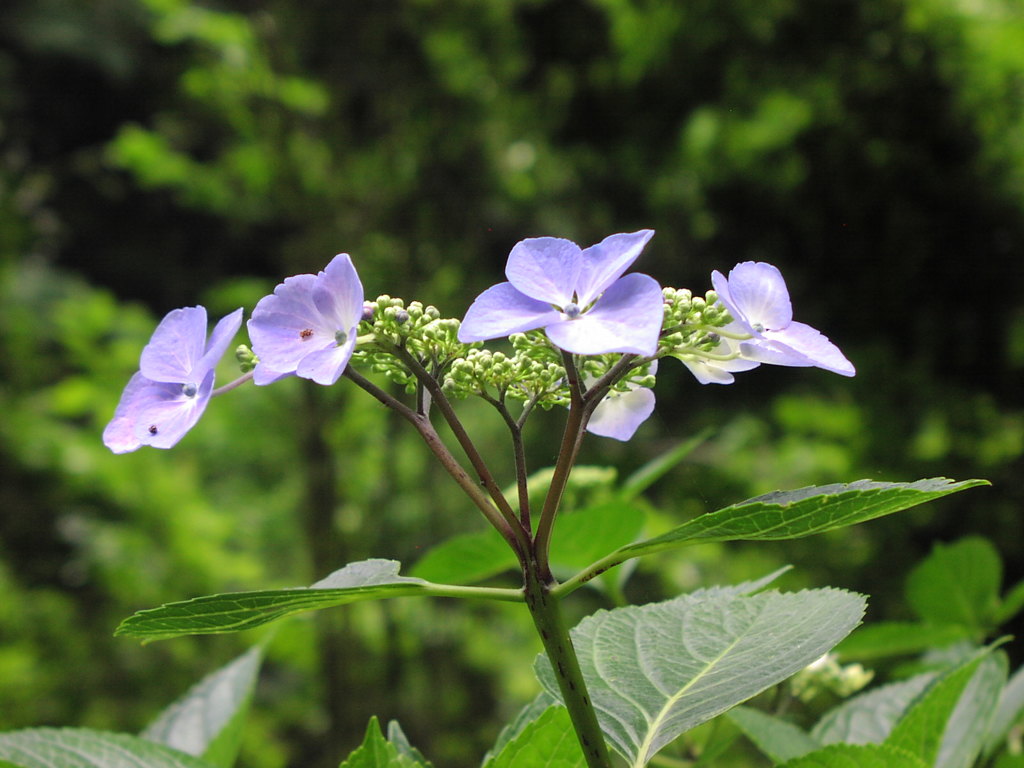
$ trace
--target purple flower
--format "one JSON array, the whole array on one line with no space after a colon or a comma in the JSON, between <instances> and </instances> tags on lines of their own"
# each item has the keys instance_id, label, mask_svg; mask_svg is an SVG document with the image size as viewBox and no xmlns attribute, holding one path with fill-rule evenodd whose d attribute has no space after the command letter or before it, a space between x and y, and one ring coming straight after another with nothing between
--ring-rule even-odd
<instances>
[{"instance_id":1,"label":"purple flower","mask_svg":"<svg viewBox=\"0 0 1024 768\"><path fill-rule=\"evenodd\" d=\"M259 301L248 323L253 349L259 360L254 372L254 383L264 385L291 374L325 385L335 384L346 367L356 344L357 328L364 314L363 287L348 254L339 254L318 275L304 274L290 277L276 287L273 294L265 297Z\"/></svg>"},{"instance_id":2,"label":"purple flower","mask_svg":"<svg viewBox=\"0 0 1024 768\"><path fill-rule=\"evenodd\" d=\"M661 288L653 278L642 274L623 275L655 232L650 229L634 233L612 235L597 244L582 250L574 243L564 239L548 237L526 239L516 244L510 253L505 271L508 281L491 287L478 296L467 312L458 334L459 340L465 343L502 337L515 333L544 328L550 340L564 351L586 355L616 352L654 355L663 321L663 304Z\"/></svg>"},{"instance_id":3,"label":"purple flower","mask_svg":"<svg viewBox=\"0 0 1024 768\"><path fill-rule=\"evenodd\" d=\"M750 370L761 365L758 361L747 359L740 356L740 343L723 335L713 353L685 350L670 354L682 362L701 384L730 384L735 381L733 373ZM739 323L733 322L720 330L744 335L745 330Z\"/></svg>"},{"instance_id":4,"label":"purple flower","mask_svg":"<svg viewBox=\"0 0 1024 768\"><path fill-rule=\"evenodd\" d=\"M625 392L611 390L596 407L586 427L587 431L593 434L623 441L630 440L639 427L653 412L655 405L655 396L653 391L646 387L634 386ZM657 361L653 361L649 369L649 374L654 375L657 370ZM588 387L594 382L588 381Z\"/></svg>"},{"instance_id":5,"label":"purple flower","mask_svg":"<svg viewBox=\"0 0 1024 768\"><path fill-rule=\"evenodd\" d=\"M720 299L741 329L754 338L740 344L740 353L746 359L771 364L789 366L814 366L846 376L853 376L856 370L836 346L817 330L807 325L792 320L792 307L785 282L779 270L772 265L760 262L743 262L734 267L727 278L717 271L712 272L713 285Z\"/></svg>"},{"instance_id":6,"label":"purple flower","mask_svg":"<svg viewBox=\"0 0 1024 768\"><path fill-rule=\"evenodd\" d=\"M164 317L141 354L140 369L127 384L113 418L104 430L103 441L115 454L134 451L144 445L165 449L173 446L194 426L207 406L213 390L215 367L241 325L242 308L219 320L207 342L207 313L203 306L175 309Z\"/></svg>"}]
</instances>

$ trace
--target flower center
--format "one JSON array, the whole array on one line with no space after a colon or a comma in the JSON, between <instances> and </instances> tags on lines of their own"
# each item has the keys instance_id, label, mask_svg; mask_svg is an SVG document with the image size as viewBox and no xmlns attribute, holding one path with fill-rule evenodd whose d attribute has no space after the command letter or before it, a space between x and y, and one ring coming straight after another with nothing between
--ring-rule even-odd
<instances>
[{"instance_id":1,"label":"flower center","mask_svg":"<svg viewBox=\"0 0 1024 768\"><path fill-rule=\"evenodd\" d=\"M195 397L198 391L198 387L194 382L190 382L182 384L182 392L186 397L191 398Z\"/></svg>"},{"instance_id":2,"label":"flower center","mask_svg":"<svg viewBox=\"0 0 1024 768\"><path fill-rule=\"evenodd\" d=\"M766 329L762 323L753 323L751 327L755 332L759 333L763 333Z\"/></svg>"},{"instance_id":3,"label":"flower center","mask_svg":"<svg viewBox=\"0 0 1024 768\"><path fill-rule=\"evenodd\" d=\"M338 330L335 334L336 345L341 346L347 341L347 333L343 330Z\"/></svg>"},{"instance_id":4,"label":"flower center","mask_svg":"<svg viewBox=\"0 0 1024 768\"><path fill-rule=\"evenodd\" d=\"M581 314L581 309L576 303L570 302L563 307L563 313L570 319L574 319Z\"/></svg>"}]
</instances>

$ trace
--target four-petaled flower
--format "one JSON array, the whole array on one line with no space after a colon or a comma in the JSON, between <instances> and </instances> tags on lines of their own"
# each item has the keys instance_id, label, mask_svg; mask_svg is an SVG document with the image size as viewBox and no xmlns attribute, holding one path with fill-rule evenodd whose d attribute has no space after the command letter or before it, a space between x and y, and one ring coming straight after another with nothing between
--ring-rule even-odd
<instances>
[{"instance_id":1,"label":"four-petaled flower","mask_svg":"<svg viewBox=\"0 0 1024 768\"><path fill-rule=\"evenodd\" d=\"M215 368L241 324L242 308L219 320L207 342L207 313L203 306L175 309L164 317L141 354L140 369L127 384L111 421L104 430L103 441L114 453L132 452L144 445L160 448L171 448L194 426L207 406L213 390Z\"/></svg>"},{"instance_id":2,"label":"four-petaled flower","mask_svg":"<svg viewBox=\"0 0 1024 768\"><path fill-rule=\"evenodd\" d=\"M761 262L743 262L734 267L727 278L716 270L712 274L712 283L720 299L741 329L753 337L739 345L742 358L765 363L786 366L814 366L846 376L854 376L854 366L829 339L812 327L792 320L792 308L787 287L779 270L772 265Z\"/></svg>"},{"instance_id":3,"label":"four-petaled flower","mask_svg":"<svg viewBox=\"0 0 1024 768\"><path fill-rule=\"evenodd\" d=\"M259 301L248 323L253 349L259 360L254 372L254 382L259 385L267 384L291 374L325 385L334 384L345 369L356 345L357 327L364 314L363 287L349 256L343 253L338 255L318 275L304 274L290 277L276 287L273 294L265 297Z\"/></svg>"},{"instance_id":4,"label":"four-petaled flower","mask_svg":"<svg viewBox=\"0 0 1024 768\"><path fill-rule=\"evenodd\" d=\"M565 239L546 237L526 239L516 244L510 253L505 271L508 281L493 286L480 294L467 311L458 335L459 340L465 343L503 337L510 334L542 328L557 347L572 353L587 355L618 352L651 355L655 354L663 319L661 288L653 278L642 274L623 275L653 235L652 229L612 235L585 250Z\"/></svg>"}]
</instances>

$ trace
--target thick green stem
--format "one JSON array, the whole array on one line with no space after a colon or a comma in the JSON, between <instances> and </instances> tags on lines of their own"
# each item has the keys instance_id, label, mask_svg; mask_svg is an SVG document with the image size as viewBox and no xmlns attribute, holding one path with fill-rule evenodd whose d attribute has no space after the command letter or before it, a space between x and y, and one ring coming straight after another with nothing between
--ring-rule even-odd
<instances>
[{"instance_id":1,"label":"thick green stem","mask_svg":"<svg viewBox=\"0 0 1024 768\"><path fill-rule=\"evenodd\" d=\"M611 768L610 756L584 681L577 657L568 632L562 619L559 601L551 592L550 584L539 575L536 562L531 562L524 568L524 588L525 600L557 680L561 694L589 768Z\"/></svg>"}]
</instances>

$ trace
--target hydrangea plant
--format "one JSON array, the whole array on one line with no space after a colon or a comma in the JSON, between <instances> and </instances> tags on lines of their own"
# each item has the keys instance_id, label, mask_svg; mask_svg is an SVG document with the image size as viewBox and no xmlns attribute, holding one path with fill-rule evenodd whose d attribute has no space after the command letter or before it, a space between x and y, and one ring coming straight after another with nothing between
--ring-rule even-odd
<instances>
[{"instance_id":1,"label":"hydrangea plant","mask_svg":"<svg viewBox=\"0 0 1024 768\"><path fill-rule=\"evenodd\" d=\"M523 239L510 250L503 282L488 288L473 301L462 320L443 316L437 307L384 295L368 301L351 257L340 253L320 273L288 277L257 304L247 325L252 345L238 348L241 376L214 390L214 369L240 326L242 309L219 321L208 341L203 307L173 310L157 327L103 437L115 454L148 446L171 449L196 423L212 398L250 381L264 387L291 375L328 387L343 378L401 416L505 543L505 556L521 577L513 588L439 582L400 574L398 562L374 559L346 565L308 588L214 595L140 612L124 621L118 633L148 640L251 628L292 614L367 599L420 595L488 599L522 604L532 617L543 652L535 666L542 693L501 739L485 766L566 765L611 768L611 749L634 768L645 765L677 737L807 667L827 653L860 622L865 604L863 596L830 588L789 594L765 590L778 573L749 583L700 591L661 603L598 612L569 632L562 619L561 603L578 589L626 561L697 542L796 538L864 522L984 482L936 479L908 483L858 482L769 494L714 511L646 539L604 542L595 532L594 544L606 548L568 572L553 561L551 543L573 467L586 434L630 441L655 409L654 388L661 358L679 359L701 384L725 384L763 364L819 368L848 377L856 372L840 349L814 328L794 320L788 289L777 267L749 261L710 276L713 289L699 296L629 270L655 234L650 230L612 235L587 248L554 236ZM517 492L507 498L457 410L460 399L479 397L495 409L510 431ZM536 473L524 449L523 433L532 415L560 422L563 438L541 503L535 507L528 480ZM364 745L345 766L413 766L426 764L395 730L385 739L373 720ZM435 412L454 438L455 450L438 435ZM167 766L163 753L145 753L146 765ZM0 761L14 754L0 742Z\"/></svg>"}]
</instances>

